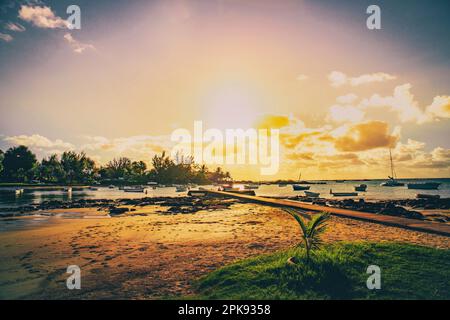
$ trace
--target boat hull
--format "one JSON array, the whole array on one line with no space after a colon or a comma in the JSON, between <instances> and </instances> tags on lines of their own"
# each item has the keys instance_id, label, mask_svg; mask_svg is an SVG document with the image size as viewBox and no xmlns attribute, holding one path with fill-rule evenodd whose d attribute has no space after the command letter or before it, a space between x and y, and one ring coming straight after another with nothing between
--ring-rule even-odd
<instances>
[{"instance_id":1,"label":"boat hull","mask_svg":"<svg viewBox=\"0 0 450 320\"><path fill-rule=\"evenodd\" d=\"M309 190L310 188L310 186L294 185L292 186L294 191L300 191Z\"/></svg>"},{"instance_id":2,"label":"boat hull","mask_svg":"<svg viewBox=\"0 0 450 320\"><path fill-rule=\"evenodd\" d=\"M413 189L430 190L437 190L440 185L440 183L412 183L407 185L408 189Z\"/></svg>"}]
</instances>

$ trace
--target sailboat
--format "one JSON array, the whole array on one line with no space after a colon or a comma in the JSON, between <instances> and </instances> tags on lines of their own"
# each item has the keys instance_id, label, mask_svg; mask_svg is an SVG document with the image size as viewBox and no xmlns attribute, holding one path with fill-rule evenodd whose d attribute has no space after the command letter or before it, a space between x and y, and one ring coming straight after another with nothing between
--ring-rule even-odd
<instances>
[{"instance_id":1,"label":"sailboat","mask_svg":"<svg viewBox=\"0 0 450 320\"><path fill-rule=\"evenodd\" d=\"M305 181L302 181L301 178L301 174L300 172L299 178L299 182L298 182L299 184L294 184L292 186L294 191L300 191L309 190L310 188L310 186L306 186L300 185L301 184L305 184Z\"/></svg>"},{"instance_id":2,"label":"sailboat","mask_svg":"<svg viewBox=\"0 0 450 320\"><path fill-rule=\"evenodd\" d=\"M404 186L405 184L396 180L396 175L394 167L393 162L392 156L391 149L389 149L390 161L391 172L391 176L388 176L389 180L383 183L381 183L381 186L389 187L393 187Z\"/></svg>"}]
</instances>

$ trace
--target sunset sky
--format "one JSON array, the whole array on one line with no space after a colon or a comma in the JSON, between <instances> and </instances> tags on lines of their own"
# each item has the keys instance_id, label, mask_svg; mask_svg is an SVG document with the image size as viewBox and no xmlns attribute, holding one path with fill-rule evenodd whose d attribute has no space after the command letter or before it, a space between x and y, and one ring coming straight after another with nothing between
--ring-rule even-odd
<instances>
[{"instance_id":1,"label":"sunset sky","mask_svg":"<svg viewBox=\"0 0 450 320\"><path fill-rule=\"evenodd\" d=\"M227 166L236 179L261 179L296 178L301 170L304 179L384 178L389 174L389 148L392 148L398 177L449 177L450 161L450 28L448 1L434 1L429 7L426 1L264 1L211 0L117 1L4 1L0 4L0 150L19 144L28 145L40 158L67 150L84 151L101 165L118 156L147 161L157 152L171 149L170 134L177 128L193 129L194 120L203 121L205 128L279 128L281 133L280 170L276 176L260 176L258 166ZM66 9L72 3L81 7L81 30L68 30L65 25ZM382 30L368 30L366 8L374 2L381 7Z\"/></svg>"}]
</instances>

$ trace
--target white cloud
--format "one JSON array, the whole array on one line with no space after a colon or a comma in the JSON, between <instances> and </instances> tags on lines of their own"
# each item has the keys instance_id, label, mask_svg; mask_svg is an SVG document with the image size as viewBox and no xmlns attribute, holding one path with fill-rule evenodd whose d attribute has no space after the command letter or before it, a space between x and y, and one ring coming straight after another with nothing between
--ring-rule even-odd
<instances>
[{"instance_id":1,"label":"white cloud","mask_svg":"<svg viewBox=\"0 0 450 320\"><path fill-rule=\"evenodd\" d=\"M65 142L60 139L53 140L53 141L45 137L38 134L31 135L27 135L7 136L3 138L4 141L14 145L24 145L29 147L33 147L41 149L66 149L71 150L75 147L72 144Z\"/></svg>"},{"instance_id":2,"label":"white cloud","mask_svg":"<svg viewBox=\"0 0 450 320\"><path fill-rule=\"evenodd\" d=\"M450 96L436 96L433 100L432 104L430 105L426 108L426 114L430 117L435 119L444 118L450 118Z\"/></svg>"},{"instance_id":3,"label":"white cloud","mask_svg":"<svg viewBox=\"0 0 450 320\"><path fill-rule=\"evenodd\" d=\"M68 28L68 22L55 14L50 7L44 6L34 6L22 5L19 11L19 18L23 20L31 23L35 26L41 28L55 29L56 28Z\"/></svg>"},{"instance_id":4,"label":"white cloud","mask_svg":"<svg viewBox=\"0 0 450 320\"><path fill-rule=\"evenodd\" d=\"M90 44L86 44L79 41L73 38L73 37L70 33L66 33L64 36L64 38L70 45L76 53L83 53L86 49L95 50L95 48L94 46Z\"/></svg>"},{"instance_id":5,"label":"white cloud","mask_svg":"<svg viewBox=\"0 0 450 320\"><path fill-rule=\"evenodd\" d=\"M19 32L23 32L27 29L25 27L18 23L9 22L5 24L5 29L9 30L10 31Z\"/></svg>"},{"instance_id":6,"label":"white cloud","mask_svg":"<svg viewBox=\"0 0 450 320\"><path fill-rule=\"evenodd\" d=\"M383 97L377 94L375 94L368 99L364 99L361 103L361 108L386 107L393 111L397 112L401 122L416 122L417 124L421 124L450 117L450 96L438 96L434 97L432 104L425 108L421 108L416 100L415 102L414 96L410 91L412 87L411 85L407 83L396 87L392 96Z\"/></svg>"},{"instance_id":7,"label":"white cloud","mask_svg":"<svg viewBox=\"0 0 450 320\"><path fill-rule=\"evenodd\" d=\"M362 121L365 115L365 112L358 108L353 106L347 105L334 105L330 107L329 112L327 118L328 121L341 122L358 122Z\"/></svg>"},{"instance_id":8,"label":"white cloud","mask_svg":"<svg viewBox=\"0 0 450 320\"><path fill-rule=\"evenodd\" d=\"M0 32L0 40L2 40L6 42L9 42L13 40L13 37L11 35L3 33Z\"/></svg>"},{"instance_id":9,"label":"white cloud","mask_svg":"<svg viewBox=\"0 0 450 320\"><path fill-rule=\"evenodd\" d=\"M395 79L396 77L392 75L385 73L381 72L370 74L365 74L355 77L351 77L342 72L336 71L332 71L328 76L331 86L335 87L339 87L344 85L357 86L364 84L376 82L381 82Z\"/></svg>"},{"instance_id":10,"label":"white cloud","mask_svg":"<svg viewBox=\"0 0 450 320\"><path fill-rule=\"evenodd\" d=\"M357 95L353 94L354 93L350 93L345 95L337 97L336 100L338 103L343 104L350 104L356 101L357 97L358 99Z\"/></svg>"}]
</instances>

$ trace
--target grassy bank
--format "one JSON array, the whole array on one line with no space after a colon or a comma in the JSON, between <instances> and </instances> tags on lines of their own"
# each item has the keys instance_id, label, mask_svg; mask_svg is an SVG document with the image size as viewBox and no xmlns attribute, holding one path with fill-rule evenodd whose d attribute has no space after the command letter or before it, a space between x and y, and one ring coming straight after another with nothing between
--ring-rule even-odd
<instances>
[{"instance_id":1,"label":"grassy bank","mask_svg":"<svg viewBox=\"0 0 450 320\"><path fill-rule=\"evenodd\" d=\"M199 298L208 299L450 299L450 251L412 245L395 243L341 243L325 246L314 255L313 262L309 266L304 263L304 249L292 249L245 260L222 268L199 280L197 287ZM381 290L368 290L365 283L370 275L366 272L368 265L378 265L381 269ZM287 259L293 256L298 259L295 265L287 264Z\"/></svg>"}]
</instances>

